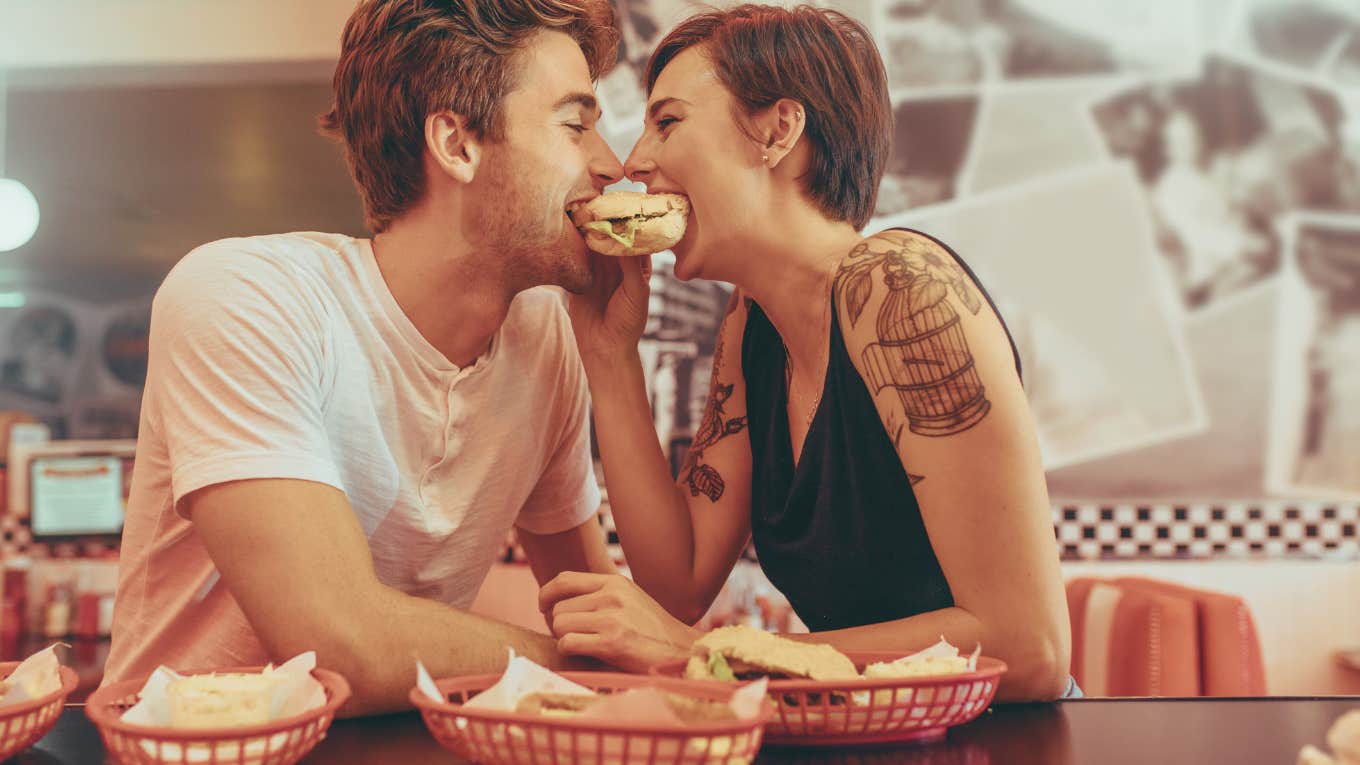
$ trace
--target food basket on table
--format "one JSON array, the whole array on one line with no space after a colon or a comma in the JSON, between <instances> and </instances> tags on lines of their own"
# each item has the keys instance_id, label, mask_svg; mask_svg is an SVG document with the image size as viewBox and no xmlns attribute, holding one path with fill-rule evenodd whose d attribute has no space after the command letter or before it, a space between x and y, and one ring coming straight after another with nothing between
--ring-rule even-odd
<instances>
[{"instance_id":1,"label":"food basket on table","mask_svg":"<svg viewBox=\"0 0 1360 765\"><path fill-rule=\"evenodd\" d=\"M539 714L465 707L467 701L496 684L503 676L497 673L438 680L433 684L444 701L435 701L418 688L411 691L411 702L419 709L429 730L440 744L460 756L484 765L727 765L751 762L761 744L763 726L773 709L766 703L760 715L749 719L671 724L602 719L577 719ZM725 702L738 686L602 672L564 672L561 677L601 694L651 687L694 698Z\"/></svg>"},{"instance_id":2,"label":"food basket on table","mask_svg":"<svg viewBox=\"0 0 1360 765\"><path fill-rule=\"evenodd\" d=\"M338 709L350 696L350 686L340 674L316 667L310 673L324 691L325 703L301 713L264 723L210 728L178 728L133 724L124 720L123 715L138 703L146 679L119 682L103 687L90 696L86 708L87 715L98 729L108 753L115 761L124 765L291 765L309 753L324 737ZM260 673L263 667L217 670L222 673ZM203 671L184 676L213 674Z\"/></svg>"},{"instance_id":3,"label":"food basket on table","mask_svg":"<svg viewBox=\"0 0 1360 765\"><path fill-rule=\"evenodd\" d=\"M78 686L78 677L75 671L68 667L60 667L61 688L38 698L10 704L0 705L0 761L6 760L29 748L49 732L57 722L66 699ZM0 662L0 682L9 677L21 662Z\"/></svg>"},{"instance_id":4,"label":"food basket on table","mask_svg":"<svg viewBox=\"0 0 1360 765\"><path fill-rule=\"evenodd\" d=\"M991 704L1006 668L1002 660L979 656L974 671L948 675L831 680L789 679L770 678L768 690L776 711L767 726L765 740L767 744L817 746L936 741L943 738L948 728L973 720ZM846 651L846 655L862 673L869 664L898 660L901 653ZM653 667L652 674L664 677L684 677L687 661L676 661ZM720 681L698 681L721 685Z\"/></svg>"}]
</instances>

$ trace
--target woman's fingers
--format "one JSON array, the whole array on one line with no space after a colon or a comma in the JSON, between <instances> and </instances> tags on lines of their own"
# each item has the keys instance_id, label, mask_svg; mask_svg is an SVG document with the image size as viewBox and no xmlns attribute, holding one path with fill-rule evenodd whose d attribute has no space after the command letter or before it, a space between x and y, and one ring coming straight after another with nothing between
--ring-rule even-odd
<instances>
[{"instance_id":1,"label":"woman's fingers","mask_svg":"<svg viewBox=\"0 0 1360 765\"><path fill-rule=\"evenodd\" d=\"M551 624L555 624L557 619L564 615L591 612L597 612L611 608L616 608L621 605L618 599L610 593L601 591L585 595L564 599L554 604L545 615Z\"/></svg>"},{"instance_id":2,"label":"woman's fingers","mask_svg":"<svg viewBox=\"0 0 1360 765\"><path fill-rule=\"evenodd\" d=\"M539 607L541 613L548 614L559 601L593 593L605 586L614 575L567 571L559 574L542 587L539 594Z\"/></svg>"},{"instance_id":3,"label":"woman's fingers","mask_svg":"<svg viewBox=\"0 0 1360 765\"><path fill-rule=\"evenodd\" d=\"M563 617L564 623L570 624L573 628L560 631L557 643L558 651L564 655L587 656L601 660L627 671L642 672L659 661L670 658L669 654L660 650L655 642L634 634L618 622L617 617L598 614L569 614Z\"/></svg>"},{"instance_id":4,"label":"woman's fingers","mask_svg":"<svg viewBox=\"0 0 1360 765\"><path fill-rule=\"evenodd\" d=\"M558 650L565 655L585 655L616 664L626 654L629 641L625 636L626 632L620 624L616 614L591 611L566 613L553 618L552 633L558 637Z\"/></svg>"},{"instance_id":5,"label":"woman's fingers","mask_svg":"<svg viewBox=\"0 0 1360 765\"><path fill-rule=\"evenodd\" d=\"M593 632L573 632L562 635L557 642L558 651L564 655L587 656L604 661L626 671L638 673L646 672L655 665L683 659L688 655L677 648L621 631Z\"/></svg>"},{"instance_id":6,"label":"woman's fingers","mask_svg":"<svg viewBox=\"0 0 1360 765\"><path fill-rule=\"evenodd\" d=\"M608 615L592 611L562 613L553 617L551 625L553 634L560 637L572 633L595 634L606 634L613 623Z\"/></svg>"},{"instance_id":7,"label":"woman's fingers","mask_svg":"<svg viewBox=\"0 0 1360 765\"><path fill-rule=\"evenodd\" d=\"M630 301L645 308L650 289L649 281L651 269L650 254L627 259L634 262L619 263L622 274L621 289Z\"/></svg>"},{"instance_id":8,"label":"woman's fingers","mask_svg":"<svg viewBox=\"0 0 1360 765\"><path fill-rule=\"evenodd\" d=\"M587 656L608 661L614 658L612 649L603 638L596 634L580 633L568 633L557 640L557 650L564 655L575 656Z\"/></svg>"}]
</instances>

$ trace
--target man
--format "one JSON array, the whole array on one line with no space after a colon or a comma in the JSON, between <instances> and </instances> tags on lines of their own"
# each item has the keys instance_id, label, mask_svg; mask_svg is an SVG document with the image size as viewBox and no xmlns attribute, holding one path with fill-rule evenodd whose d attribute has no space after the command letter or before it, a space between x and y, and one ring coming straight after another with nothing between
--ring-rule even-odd
<instances>
[{"instance_id":1,"label":"man","mask_svg":"<svg viewBox=\"0 0 1360 765\"><path fill-rule=\"evenodd\" d=\"M507 646L548 666L563 664L552 638L464 612L514 524L540 583L565 570L613 572L595 516L599 502L588 445L587 390L561 297L537 284L582 291L592 284L590 257L568 211L622 177L620 164L598 133L592 83L614 60L617 36L606 0L364 0L347 23L335 77L335 104L322 126L343 141L374 239L312 233L230 239L199 247L173 268L154 301L149 364L106 683L141 676L163 663L182 670L261 664L315 649L320 665L345 674L355 693L347 713L362 714L405 708L417 657L437 676L496 671L505 664Z\"/></svg>"}]
</instances>

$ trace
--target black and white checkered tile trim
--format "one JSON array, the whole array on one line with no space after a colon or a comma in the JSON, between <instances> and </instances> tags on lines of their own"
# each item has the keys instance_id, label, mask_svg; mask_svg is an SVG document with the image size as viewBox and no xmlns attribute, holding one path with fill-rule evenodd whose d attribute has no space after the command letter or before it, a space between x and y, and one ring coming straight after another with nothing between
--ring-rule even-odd
<instances>
[{"instance_id":1,"label":"black and white checkered tile trim","mask_svg":"<svg viewBox=\"0 0 1360 765\"><path fill-rule=\"evenodd\" d=\"M1179 504L1098 503L1067 504L1054 508L1055 531L1063 560L1171 558L1186 559L1223 557L1244 558L1360 558L1360 505L1322 502L1219 502Z\"/></svg>"},{"instance_id":2,"label":"black and white checkered tile trim","mask_svg":"<svg viewBox=\"0 0 1360 765\"><path fill-rule=\"evenodd\" d=\"M0 514L0 561L27 553L32 544L31 534L26 518L20 518L6 514Z\"/></svg>"},{"instance_id":3,"label":"black and white checkered tile trim","mask_svg":"<svg viewBox=\"0 0 1360 765\"><path fill-rule=\"evenodd\" d=\"M1226 502L1175 504L1093 503L1055 505L1053 512L1056 537L1063 560L1139 559L1263 558L1343 558L1360 560L1360 505L1319 502ZM48 545L34 544L26 519L0 514L0 561L17 555L80 554L89 550L51 550ZM610 543L617 553L617 535L609 528Z\"/></svg>"},{"instance_id":4,"label":"black and white checkered tile trim","mask_svg":"<svg viewBox=\"0 0 1360 765\"><path fill-rule=\"evenodd\" d=\"M92 541L70 540L52 544L33 540L28 518L21 518L6 514L0 514L0 563L15 557L24 556L39 558L59 557L63 558L82 557L103 557L111 551L111 547L103 541Z\"/></svg>"}]
</instances>

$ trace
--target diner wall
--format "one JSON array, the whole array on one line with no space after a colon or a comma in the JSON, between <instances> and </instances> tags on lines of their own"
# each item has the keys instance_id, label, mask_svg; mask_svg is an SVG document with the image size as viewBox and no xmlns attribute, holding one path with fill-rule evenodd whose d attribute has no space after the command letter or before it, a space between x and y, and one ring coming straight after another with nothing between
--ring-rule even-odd
<instances>
[{"instance_id":1,"label":"diner wall","mask_svg":"<svg viewBox=\"0 0 1360 765\"><path fill-rule=\"evenodd\" d=\"M1157 1L1132 4L1110 0L835 0L820 2L864 21L883 53L897 122L894 145L870 230L900 225L923 229L951 245L979 273L1016 341L1045 459L1061 554L1066 560L1360 557L1360 80L1360 46L1345 44L1360 32L1360 6L1338 0ZM664 340L650 334L655 417L663 444L677 453L686 448L705 393L714 315L673 326ZM621 66L600 82L605 132L622 157L641 131L643 65L656 40L694 8L682 0L619 0L625 42ZM666 316L675 282L662 267L653 281L656 324Z\"/></svg>"},{"instance_id":2,"label":"diner wall","mask_svg":"<svg viewBox=\"0 0 1360 765\"><path fill-rule=\"evenodd\" d=\"M864 21L883 52L898 126L872 229L901 224L922 228L946 240L977 270L1016 338L1047 467L1060 551L1066 560L1360 555L1355 519L1360 493L1360 237L1360 122L1360 51L1340 43L1360 27L1353 6L1339 0L1162 0L1132 5L1112 0L849 0L823 2ZM6 167L44 197L44 224L0 278L28 291L27 306L0 309L0 406L33 412L66 437L126 436L135 428L140 383L110 374L109 349L134 373L148 297L173 262L195 244L232 234L312 228L362 234L362 223L339 150L316 135L313 120L330 96L314 65L234 84L231 68L210 76L197 59L173 65L152 50L159 74L113 68L104 77L149 77L162 85L111 85L19 68L8 97ZM659 439L678 467L702 412L714 334L727 294L725 285L677 282L662 254L654 281L653 314L643 346ZM621 64L599 82L606 137L622 157L641 128L640 69L656 40L697 6L685 0L620 0Z\"/></svg>"},{"instance_id":3,"label":"diner wall","mask_svg":"<svg viewBox=\"0 0 1360 765\"><path fill-rule=\"evenodd\" d=\"M153 285L147 285L144 297L104 301L87 299L28 285L6 294L21 297L21 305L0 306L0 410L20 411L47 425L53 439L108 439L136 437L142 389L146 374L147 341Z\"/></svg>"}]
</instances>

